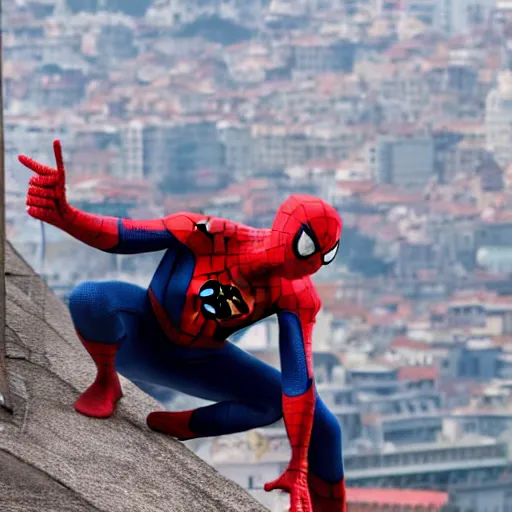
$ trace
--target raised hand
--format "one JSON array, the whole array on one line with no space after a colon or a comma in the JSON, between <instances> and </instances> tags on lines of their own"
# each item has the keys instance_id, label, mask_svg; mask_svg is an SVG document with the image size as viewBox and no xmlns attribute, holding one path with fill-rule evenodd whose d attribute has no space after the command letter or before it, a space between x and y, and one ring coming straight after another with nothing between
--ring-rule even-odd
<instances>
[{"instance_id":1,"label":"raised hand","mask_svg":"<svg viewBox=\"0 0 512 512\"><path fill-rule=\"evenodd\" d=\"M272 482L265 484L264 489L268 492L277 489L290 493L290 507L289 512L313 512L312 504L310 496L307 477L307 473L305 472L289 469L287 469L279 478Z\"/></svg>"},{"instance_id":2,"label":"raised hand","mask_svg":"<svg viewBox=\"0 0 512 512\"><path fill-rule=\"evenodd\" d=\"M65 172L60 141L55 140L53 145L56 162L56 169L41 164L26 156L22 155L18 157L20 162L28 168L37 174L30 179L26 203L27 205L27 212L33 217L63 229L66 227L72 214L72 209L66 200L65 187Z\"/></svg>"}]
</instances>

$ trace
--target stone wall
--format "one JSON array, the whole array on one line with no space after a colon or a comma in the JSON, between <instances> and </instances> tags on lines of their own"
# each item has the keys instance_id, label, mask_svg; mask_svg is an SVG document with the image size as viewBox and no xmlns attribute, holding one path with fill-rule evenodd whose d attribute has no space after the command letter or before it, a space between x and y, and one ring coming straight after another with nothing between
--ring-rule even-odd
<instances>
[{"instance_id":1,"label":"stone wall","mask_svg":"<svg viewBox=\"0 0 512 512\"><path fill-rule=\"evenodd\" d=\"M148 413L162 407L125 379L121 377L125 395L115 415L107 420L88 419L74 411L73 404L79 394L93 381L96 371L94 364L77 339L66 308L8 243L5 250L6 317L6 364L12 398L13 414L0 418L0 511L5 512L75 511L136 512L261 512L266 510L241 488L222 476L192 453L184 444L148 429L145 420Z\"/></svg>"}]
</instances>

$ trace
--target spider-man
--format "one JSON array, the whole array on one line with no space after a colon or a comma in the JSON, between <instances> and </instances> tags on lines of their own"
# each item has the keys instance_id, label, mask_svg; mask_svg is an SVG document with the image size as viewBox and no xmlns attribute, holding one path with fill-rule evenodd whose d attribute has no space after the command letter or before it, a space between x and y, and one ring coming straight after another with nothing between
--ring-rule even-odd
<instances>
[{"instance_id":1,"label":"spider-man","mask_svg":"<svg viewBox=\"0 0 512 512\"><path fill-rule=\"evenodd\" d=\"M307 195L292 196L280 206L271 229L256 229L223 219L190 213L179 213L155 220L143 221L113 218L85 213L68 204L65 195L65 173L60 142L54 141L56 169L42 165L25 156L19 156L20 162L37 174L30 179L27 202L29 215L61 229L88 245L110 253L129 254L166 250L148 289L122 282L86 282L75 288L70 297L69 307L79 338L97 366L97 378L74 404L77 411L90 417L105 418L113 414L122 393L118 372L154 396L154 386L180 391L215 403L189 412L151 412L146 421L150 428L182 440L240 432L274 423L283 416L292 450L291 460L285 472L273 482L265 485L265 490L281 489L290 493L292 512L340 512L346 509L340 426L334 415L328 410L315 391L312 363L312 329L321 303L309 276L333 261L338 249L342 223L334 208L319 199ZM231 334L273 314L279 319L281 372L245 352L227 340Z\"/></svg>"}]
</instances>

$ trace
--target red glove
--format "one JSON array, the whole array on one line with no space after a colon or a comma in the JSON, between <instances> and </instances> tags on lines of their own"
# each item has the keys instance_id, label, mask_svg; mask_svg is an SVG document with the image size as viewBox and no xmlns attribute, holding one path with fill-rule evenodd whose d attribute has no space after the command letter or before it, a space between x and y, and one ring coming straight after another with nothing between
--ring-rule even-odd
<instances>
[{"instance_id":1,"label":"red glove","mask_svg":"<svg viewBox=\"0 0 512 512\"><path fill-rule=\"evenodd\" d=\"M292 450L292 455L290 463L283 475L273 482L264 485L264 489L268 492L277 488L290 493L290 512L313 512L308 483L308 455L311 432L313 423L315 396L314 383L303 395L292 397L283 395L283 415Z\"/></svg>"},{"instance_id":2,"label":"red glove","mask_svg":"<svg viewBox=\"0 0 512 512\"><path fill-rule=\"evenodd\" d=\"M35 218L43 221L62 229L66 228L73 216L72 210L66 199L65 190L65 171L62 158L62 151L59 141L54 141L54 151L57 165L57 169L42 165L23 155L19 155L19 161L37 174L30 179L27 200L27 210L30 215Z\"/></svg>"},{"instance_id":3,"label":"red glove","mask_svg":"<svg viewBox=\"0 0 512 512\"><path fill-rule=\"evenodd\" d=\"M66 199L65 186L65 173L60 142L57 139L54 143L54 150L57 168L56 169L43 165L24 155L19 155L19 161L37 174L30 179L27 198L28 212L32 217L53 225L65 231L79 240L98 249L109 249L116 246L118 242L118 218L99 216L83 212L69 205Z\"/></svg>"},{"instance_id":4,"label":"red glove","mask_svg":"<svg viewBox=\"0 0 512 512\"><path fill-rule=\"evenodd\" d=\"M307 472L295 470L288 468L278 479L272 482L265 484L264 488L266 492L279 489L290 493L290 512L313 512L312 504L309 491Z\"/></svg>"}]
</instances>

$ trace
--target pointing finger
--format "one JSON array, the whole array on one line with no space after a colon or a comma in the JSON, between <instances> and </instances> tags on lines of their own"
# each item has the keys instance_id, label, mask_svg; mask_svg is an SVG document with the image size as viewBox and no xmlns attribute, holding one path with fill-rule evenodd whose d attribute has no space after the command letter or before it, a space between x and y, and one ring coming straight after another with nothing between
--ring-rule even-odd
<instances>
[{"instance_id":1,"label":"pointing finger","mask_svg":"<svg viewBox=\"0 0 512 512\"><path fill-rule=\"evenodd\" d=\"M40 175L50 175L56 171L48 166L43 165L24 155L19 155L18 160L26 167Z\"/></svg>"}]
</instances>

